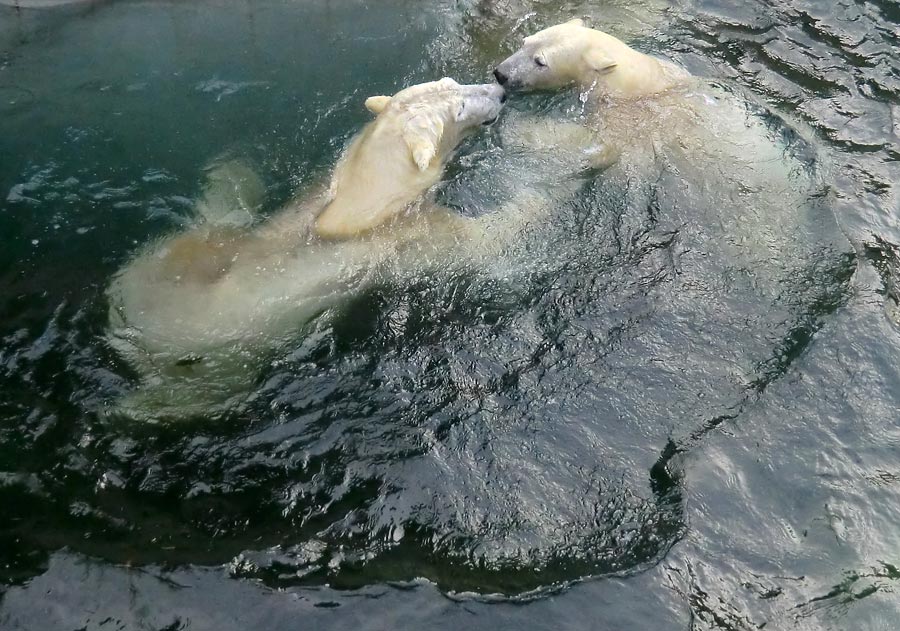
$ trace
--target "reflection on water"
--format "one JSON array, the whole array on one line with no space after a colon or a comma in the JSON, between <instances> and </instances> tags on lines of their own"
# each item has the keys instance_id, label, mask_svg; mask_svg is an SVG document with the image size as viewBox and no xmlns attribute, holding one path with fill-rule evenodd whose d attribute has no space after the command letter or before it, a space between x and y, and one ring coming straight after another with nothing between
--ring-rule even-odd
<instances>
[{"instance_id":1,"label":"reflection on water","mask_svg":"<svg viewBox=\"0 0 900 631\"><path fill-rule=\"evenodd\" d=\"M0 556L4 582L26 584L7 593L0 619L29 629L41 626L29 611L48 588L65 583L80 561L51 554L63 548L117 564L223 566L217 573L188 567L172 578L226 593L251 578L336 605L333 626L383 583L425 577L446 593L529 595L533 623L561 619L556 606L642 629L652 619L678 629L689 615L697 628L848 628L850 619L872 629L896 616L897 517L897 243L898 12L890 3L756 2L600 2L568 6L536 1L365 4L348 0L316 3L112 3L39 14L0 8L0 315L0 500ZM565 177L552 160L515 143L516 124L537 117L583 120L577 95L517 97L497 125L465 145L441 187L441 198L462 213L491 213L518 187L536 187L548 201L544 220L525 229L517 248L485 269L389 279L360 294L315 334L299 337L263 369L247 410L172 426L128 423L103 416L104 407L134 385L131 369L102 342L107 314L104 293L112 276L142 245L189 222L206 164L234 156L251 163L267 184L263 214L275 212L294 191L330 168L347 139L365 122L364 97L446 74L477 82L530 31L584 13L600 27L715 80L705 94L725 112L682 142L630 153L607 171ZM410 583L414 592L378 592L386 606L422 620L439 593ZM91 570L87 583L118 603L113 575ZM702 131L721 141L746 134L759 144L697 142ZM78 621L84 597L69 590L70 627ZM478 609L488 619L509 609Z\"/></svg>"}]
</instances>

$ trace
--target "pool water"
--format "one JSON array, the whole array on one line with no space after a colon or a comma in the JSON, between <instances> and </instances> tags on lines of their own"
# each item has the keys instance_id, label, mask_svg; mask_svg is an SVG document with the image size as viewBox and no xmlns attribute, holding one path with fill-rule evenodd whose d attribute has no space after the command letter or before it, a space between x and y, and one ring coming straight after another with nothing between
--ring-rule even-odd
<instances>
[{"instance_id":1,"label":"pool water","mask_svg":"<svg viewBox=\"0 0 900 631\"><path fill-rule=\"evenodd\" d=\"M900 7L889 1L623 2L459 1L122 1L35 8L0 2L0 556L0 628L322 628L494 627L636 629L891 629L900 611L900 383L898 169L900 154ZM706 129L726 147L688 146L563 181L546 157L508 142L522 119L584 117L578 94L513 96L499 122L464 143L435 194L463 214L491 213L526 184L553 199L544 221L525 230L516 251L482 268L384 279L359 292L317 327L299 331L258 368L246 406L174 422L126 419L108 412L137 385L138 374L107 342L108 288L115 273L152 242L190 226L211 167L233 159L250 166L266 185L260 222L330 170L349 139L370 119L364 98L443 76L480 84L529 32L576 16L710 80L703 98L724 113ZM725 146L746 123L759 144Z\"/></svg>"}]
</instances>

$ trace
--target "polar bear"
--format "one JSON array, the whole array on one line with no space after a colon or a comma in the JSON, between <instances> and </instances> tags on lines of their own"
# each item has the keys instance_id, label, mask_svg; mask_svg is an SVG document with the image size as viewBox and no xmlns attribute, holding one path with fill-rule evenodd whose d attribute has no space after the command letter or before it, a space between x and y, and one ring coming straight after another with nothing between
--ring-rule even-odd
<instances>
[{"instance_id":1,"label":"polar bear","mask_svg":"<svg viewBox=\"0 0 900 631\"><path fill-rule=\"evenodd\" d=\"M692 85L692 78L687 72L671 63L636 51L612 35L586 27L580 18L545 29L525 38L521 48L497 66L493 73L498 83L511 91L545 91L574 87L580 91L582 100L594 113L602 109L602 118L593 117L588 125L597 137L602 136L605 149L596 166L608 166L628 146L640 145L641 139L635 137L636 130L646 131L659 116L647 116L646 103L664 100L664 95L678 88ZM557 122L549 126L536 123L532 133L542 134L547 142L560 135L561 125ZM671 107L666 119L670 119L681 107ZM567 137L578 137L571 125ZM671 128L671 119L666 124Z\"/></svg>"},{"instance_id":2,"label":"polar bear","mask_svg":"<svg viewBox=\"0 0 900 631\"><path fill-rule=\"evenodd\" d=\"M617 38L601 31L585 27L582 19L576 19L547 28L524 39L522 48L497 66L493 74L501 85L510 89L537 90L553 90L573 85L589 89L597 96L632 99L663 92L688 80L690 75L682 69L669 62L649 56L633 49Z\"/></svg>"},{"instance_id":3,"label":"polar bear","mask_svg":"<svg viewBox=\"0 0 900 631\"><path fill-rule=\"evenodd\" d=\"M408 88L393 97L383 96L369 97L365 106L379 116L350 147L336 168L327 206L316 220L315 229L320 236L331 238L351 237L372 229L407 207L438 180L449 155L459 143L463 134L475 125L489 123L497 118L500 104L505 100L505 91L493 85L461 86L451 79L445 78L438 82ZM413 160L393 158L407 155Z\"/></svg>"},{"instance_id":4,"label":"polar bear","mask_svg":"<svg viewBox=\"0 0 900 631\"><path fill-rule=\"evenodd\" d=\"M455 243L472 241L480 225L437 205L427 194L464 135L497 118L506 94L498 84L465 85L446 79L409 87L392 96L370 97L365 106L377 116L350 143L339 160L328 185L298 198L268 221L249 227L252 192L259 188L250 172L231 163L214 173L206 195L196 204L205 221L184 233L161 240L142 251L116 275L109 289L111 345L135 368L141 381L138 390L118 402L115 411L132 417L154 419L212 413L236 403L248 393L260 361L317 316L338 306L379 276L423 264L460 258L451 254Z\"/></svg>"},{"instance_id":5,"label":"polar bear","mask_svg":"<svg viewBox=\"0 0 900 631\"><path fill-rule=\"evenodd\" d=\"M607 170L603 176L605 184L634 188L637 181L649 182L667 172L674 176L684 196L680 206L696 209L688 221L715 222L732 236L720 247L729 248L741 266L766 257L776 250L790 258L785 236L806 228L803 223L814 219L808 213L810 199L822 196L823 161L811 156L812 149L797 121L788 126L733 86L696 77L669 61L641 53L611 35L585 26L580 18L544 29L524 39L522 47L494 68L494 77L509 91L578 90L580 107L574 121L531 121L528 126L533 144L590 147L593 165Z\"/></svg>"}]
</instances>

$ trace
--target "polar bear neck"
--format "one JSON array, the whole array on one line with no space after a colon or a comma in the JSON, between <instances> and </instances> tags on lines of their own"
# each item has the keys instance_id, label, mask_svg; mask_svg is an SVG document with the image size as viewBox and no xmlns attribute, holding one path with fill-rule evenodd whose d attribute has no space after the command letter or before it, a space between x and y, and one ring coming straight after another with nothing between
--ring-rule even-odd
<instances>
[{"instance_id":1,"label":"polar bear neck","mask_svg":"<svg viewBox=\"0 0 900 631\"><path fill-rule=\"evenodd\" d=\"M655 58L635 50L620 40L608 34L590 29L585 29L589 38L588 47L603 51L604 55L616 64L613 69L598 79L591 78L581 82L581 87L597 97L607 97L623 100L637 99L663 92L684 82L690 75L670 62Z\"/></svg>"},{"instance_id":2,"label":"polar bear neck","mask_svg":"<svg viewBox=\"0 0 900 631\"><path fill-rule=\"evenodd\" d=\"M337 165L332 179L330 200L316 222L316 232L323 238L349 238L368 232L406 210L439 180L446 156L442 150L427 169L421 171L411 159L409 149L402 137L374 121L367 126L351 144Z\"/></svg>"}]
</instances>

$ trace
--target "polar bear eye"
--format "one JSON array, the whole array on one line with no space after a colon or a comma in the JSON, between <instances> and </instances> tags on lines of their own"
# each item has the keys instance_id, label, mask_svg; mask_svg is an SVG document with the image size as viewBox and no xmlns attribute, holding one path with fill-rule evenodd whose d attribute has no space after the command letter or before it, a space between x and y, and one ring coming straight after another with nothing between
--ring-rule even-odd
<instances>
[{"instance_id":1,"label":"polar bear eye","mask_svg":"<svg viewBox=\"0 0 900 631\"><path fill-rule=\"evenodd\" d=\"M534 61L537 66L542 68L547 66L546 60L541 56L539 55L534 56Z\"/></svg>"}]
</instances>

